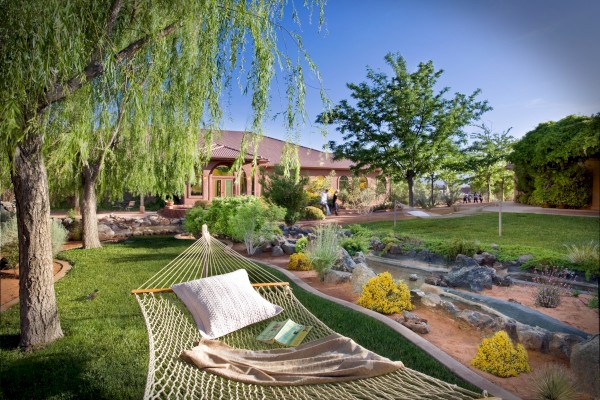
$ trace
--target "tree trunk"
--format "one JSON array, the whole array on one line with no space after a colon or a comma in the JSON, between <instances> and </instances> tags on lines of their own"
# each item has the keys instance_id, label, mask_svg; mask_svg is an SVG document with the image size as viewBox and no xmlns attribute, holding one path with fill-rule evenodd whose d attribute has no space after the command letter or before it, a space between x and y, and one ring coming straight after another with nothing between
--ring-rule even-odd
<instances>
[{"instance_id":1,"label":"tree trunk","mask_svg":"<svg viewBox=\"0 0 600 400\"><path fill-rule=\"evenodd\" d=\"M81 204L82 226L82 232L83 248L86 249L98 248L102 247L99 239L98 228L98 223L96 211L97 203L95 188L98 173L96 166L83 166L82 176L83 194Z\"/></svg>"},{"instance_id":2,"label":"tree trunk","mask_svg":"<svg viewBox=\"0 0 600 400\"><path fill-rule=\"evenodd\" d=\"M488 202L491 202L491 177L488 177L487 180L487 190Z\"/></svg>"},{"instance_id":3,"label":"tree trunk","mask_svg":"<svg viewBox=\"0 0 600 400\"><path fill-rule=\"evenodd\" d=\"M434 201L434 174L430 174L431 185L430 190L430 206L433 208L435 206Z\"/></svg>"},{"instance_id":4,"label":"tree trunk","mask_svg":"<svg viewBox=\"0 0 600 400\"><path fill-rule=\"evenodd\" d=\"M53 263L50 224L50 212L47 173L45 167L42 152L43 136L32 127L21 143L16 146L13 170L11 176L16 197L19 241L19 269L20 327L21 333L19 346L25 349L32 349L63 337L59 319L56 297L53 284Z\"/></svg>"},{"instance_id":5,"label":"tree trunk","mask_svg":"<svg viewBox=\"0 0 600 400\"><path fill-rule=\"evenodd\" d=\"M414 183L414 176L411 174L407 174L408 191L409 197L409 205L410 207L414 207L414 195L413 191Z\"/></svg>"}]
</instances>

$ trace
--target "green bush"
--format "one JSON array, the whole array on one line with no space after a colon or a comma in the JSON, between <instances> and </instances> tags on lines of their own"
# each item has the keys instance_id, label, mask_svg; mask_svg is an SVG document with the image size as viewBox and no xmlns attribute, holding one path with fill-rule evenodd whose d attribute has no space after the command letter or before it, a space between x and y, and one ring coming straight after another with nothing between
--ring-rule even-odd
<instances>
[{"instance_id":1,"label":"green bush","mask_svg":"<svg viewBox=\"0 0 600 400\"><path fill-rule=\"evenodd\" d=\"M347 250L350 255L353 256L358 252L366 253L369 247L369 242L366 238L361 236L355 235L355 236L342 239L341 246L346 250Z\"/></svg>"},{"instance_id":2,"label":"green bush","mask_svg":"<svg viewBox=\"0 0 600 400\"><path fill-rule=\"evenodd\" d=\"M304 219L309 220L321 220L325 218L325 216L321 209L316 207L310 206L308 206L304 208Z\"/></svg>"},{"instance_id":3,"label":"green bush","mask_svg":"<svg viewBox=\"0 0 600 400\"><path fill-rule=\"evenodd\" d=\"M467 240L460 238L456 238L447 244L447 247L445 253L449 260L454 260L458 254L460 254L471 257L478 253L482 251L481 245L477 241L471 240Z\"/></svg>"},{"instance_id":4,"label":"green bush","mask_svg":"<svg viewBox=\"0 0 600 400\"><path fill-rule=\"evenodd\" d=\"M567 249L567 259L577 267L584 271L588 280L593 276L597 276L600 275L600 248L597 241L592 241L578 245L566 245Z\"/></svg>"},{"instance_id":5,"label":"green bush","mask_svg":"<svg viewBox=\"0 0 600 400\"><path fill-rule=\"evenodd\" d=\"M295 249L297 253L304 253L308 245L308 238L306 237L300 237L296 242L296 244Z\"/></svg>"},{"instance_id":6,"label":"green bush","mask_svg":"<svg viewBox=\"0 0 600 400\"><path fill-rule=\"evenodd\" d=\"M296 177L293 170L286 174L282 166L276 165L273 170L267 177L263 175L261 178L261 184L263 187L262 194L265 199L272 203L285 208L286 212L284 219L287 225L291 225L298 221L302 215L302 211L308 203L308 196L304 188L308 181L308 177L304 176Z\"/></svg>"},{"instance_id":7,"label":"green bush","mask_svg":"<svg viewBox=\"0 0 600 400\"><path fill-rule=\"evenodd\" d=\"M256 197L254 201L240 204L235 210L235 213L229 217L229 225L231 229L231 237L238 241L245 242L247 253L251 255L255 253L255 246L259 245L263 240L271 240L279 229L276 224L284 218L286 211L283 207L268 204Z\"/></svg>"},{"instance_id":8,"label":"green bush","mask_svg":"<svg viewBox=\"0 0 600 400\"><path fill-rule=\"evenodd\" d=\"M1 256L5 258L10 266L15 267L18 263L19 258L17 218L13 215L11 218L4 222L0 223L0 242ZM60 222L58 222L51 220L50 225L50 229L52 249L52 254L54 258L61 250L67 238L67 231Z\"/></svg>"}]
</instances>

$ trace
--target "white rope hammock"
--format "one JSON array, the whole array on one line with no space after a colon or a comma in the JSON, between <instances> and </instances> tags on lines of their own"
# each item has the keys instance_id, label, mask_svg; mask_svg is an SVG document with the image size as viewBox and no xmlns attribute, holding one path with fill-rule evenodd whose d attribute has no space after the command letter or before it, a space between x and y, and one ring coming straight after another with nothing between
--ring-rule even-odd
<instances>
[{"instance_id":1,"label":"white rope hammock","mask_svg":"<svg viewBox=\"0 0 600 400\"><path fill-rule=\"evenodd\" d=\"M349 382L296 386L268 386L249 384L225 379L201 370L179 359L180 352L191 348L200 339L200 335L188 311L169 288L174 284L204 277L227 273L242 268L246 269L255 289L271 303L280 305L284 310L277 318L289 318L299 323L314 326L304 342L331 335L333 331L313 315L295 298L289 285L268 272L267 268L250 261L210 235L204 226L202 237L136 290L132 291L141 307L148 331L149 343L149 366L144 398L149 399L308 399L466 399L480 398L480 394L456 386L407 368L382 376ZM233 347L255 350L273 348L269 345L254 339L265 328L269 321L264 321L229 334L219 339Z\"/></svg>"}]
</instances>

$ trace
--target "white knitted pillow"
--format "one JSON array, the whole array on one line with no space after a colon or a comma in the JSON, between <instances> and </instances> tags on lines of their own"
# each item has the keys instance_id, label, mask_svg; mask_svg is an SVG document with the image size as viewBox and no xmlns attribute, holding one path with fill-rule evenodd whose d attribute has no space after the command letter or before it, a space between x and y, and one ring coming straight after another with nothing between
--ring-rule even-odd
<instances>
[{"instance_id":1,"label":"white knitted pillow","mask_svg":"<svg viewBox=\"0 0 600 400\"><path fill-rule=\"evenodd\" d=\"M277 315L283 310L280 306L272 304L259 295L251 284L246 270L240 269L230 273L200 279L173 285L172 289L183 302L191 313L202 336L211 339L217 338L254 323L259 322Z\"/></svg>"}]
</instances>

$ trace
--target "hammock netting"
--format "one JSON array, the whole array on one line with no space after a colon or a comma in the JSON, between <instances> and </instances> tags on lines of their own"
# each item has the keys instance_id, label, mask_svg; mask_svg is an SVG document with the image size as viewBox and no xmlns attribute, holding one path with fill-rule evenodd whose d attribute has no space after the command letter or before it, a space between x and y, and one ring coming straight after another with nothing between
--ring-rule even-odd
<instances>
[{"instance_id":1,"label":"hammock netting","mask_svg":"<svg viewBox=\"0 0 600 400\"><path fill-rule=\"evenodd\" d=\"M204 371L180 359L179 356L183 350L191 349L200 339L200 334L189 312L176 295L167 289L173 284L235 271L241 268L246 269L253 284L276 283L275 285L254 287L270 303L279 305L285 310L275 318L282 319L289 318L299 323L314 326L304 342L327 336L334 332L307 310L294 296L289 285L270 273L267 268L251 261L237 253L225 244L211 236L204 230L202 237L162 269L133 293L141 307L148 331L149 343L149 366L144 398L149 399L312 399L466 399L481 398L481 394L445 382L408 368L403 368L391 373L377 377L346 382L296 386L269 386L249 384L226 379ZM253 350L270 349L274 346L254 339L269 324L268 320L246 327L218 339L233 347Z\"/></svg>"}]
</instances>

